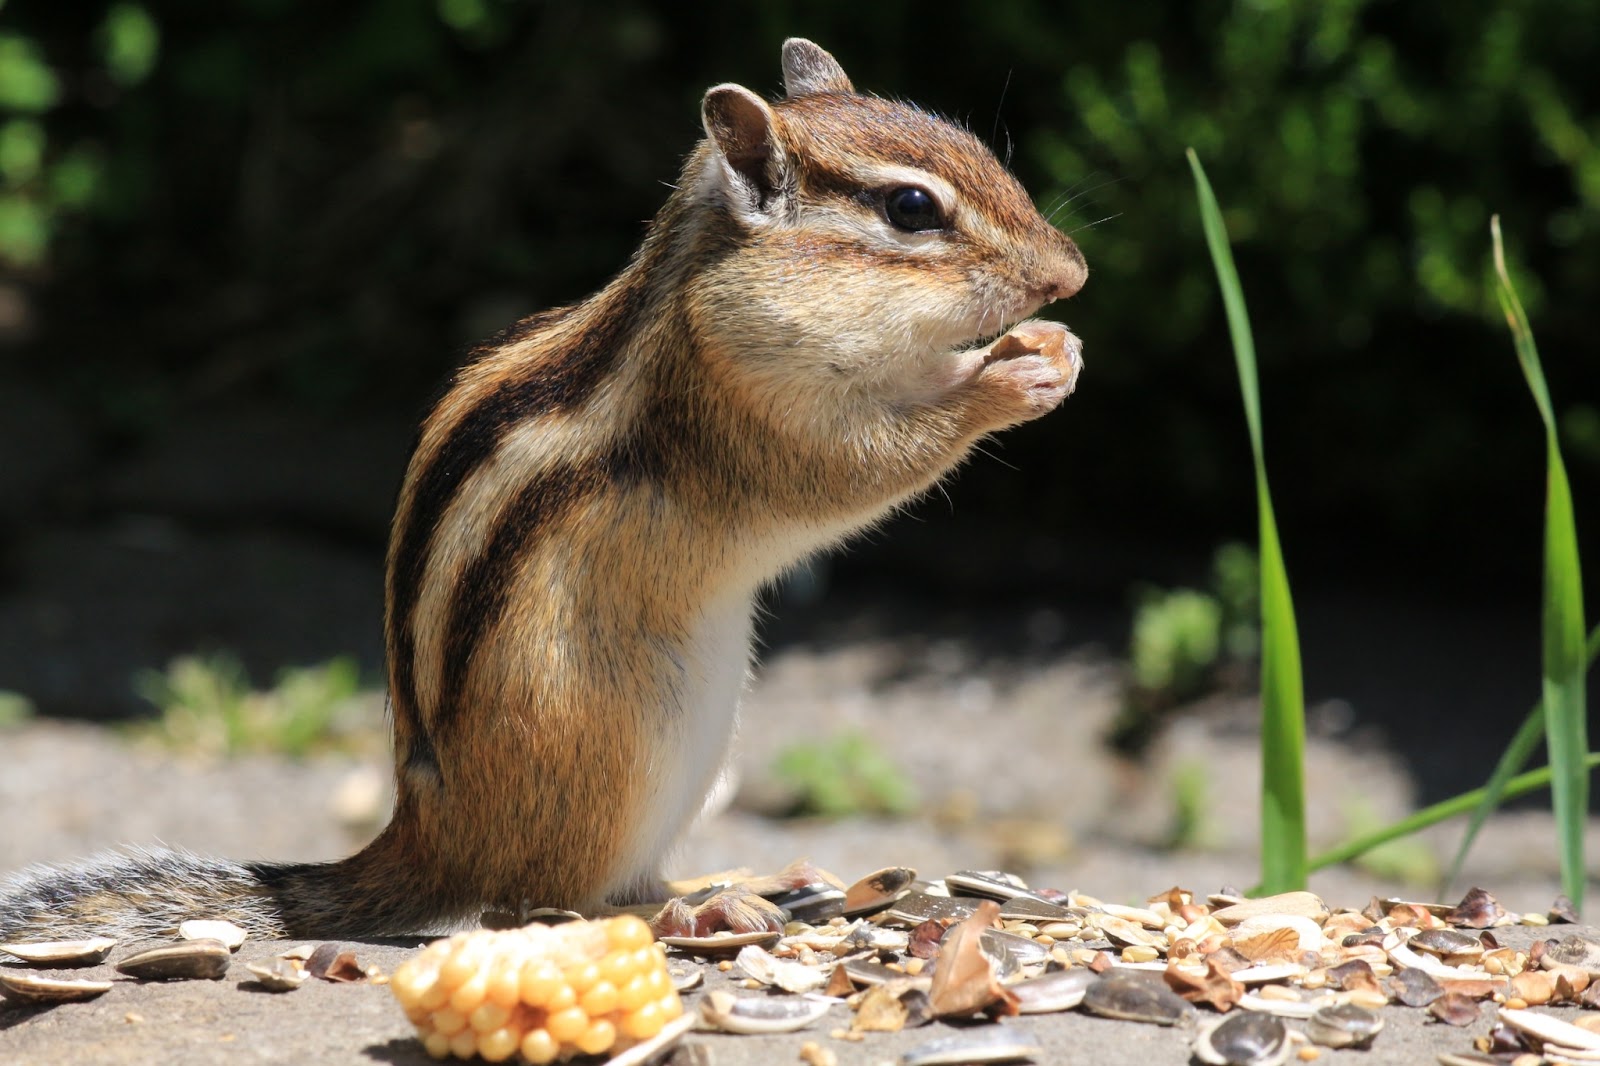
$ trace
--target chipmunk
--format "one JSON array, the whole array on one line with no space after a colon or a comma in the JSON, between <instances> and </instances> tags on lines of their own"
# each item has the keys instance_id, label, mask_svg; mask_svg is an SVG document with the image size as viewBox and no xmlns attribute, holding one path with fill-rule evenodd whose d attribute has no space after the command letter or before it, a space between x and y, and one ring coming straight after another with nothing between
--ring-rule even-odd
<instances>
[{"instance_id":1,"label":"chipmunk","mask_svg":"<svg viewBox=\"0 0 1600 1066\"><path fill-rule=\"evenodd\" d=\"M711 87L702 101L705 134L631 262L587 301L529 316L474 352L424 421L400 491L387 558L385 627L397 794L392 821L368 847L341 862L303 863L215 860L166 849L130 850L69 867L33 867L0 889L0 941L85 934L168 935L186 917L227 917L259 936L350 938L440 930L473 918L484 908L562 907L587 912L658 896L662 857L702 807L725 760L750 662L755 595L786 568L880 519L956 466L981 436L1049 413L1075 388L1081 343L1060 324L1022 319L1083 286L1087 268L1078 247L1041 216L1021 186L975 136L912 106L860 94L828 51L793 38L781 50L785 98L773 103L734 83Z\"/></svg>"}]
</instances>

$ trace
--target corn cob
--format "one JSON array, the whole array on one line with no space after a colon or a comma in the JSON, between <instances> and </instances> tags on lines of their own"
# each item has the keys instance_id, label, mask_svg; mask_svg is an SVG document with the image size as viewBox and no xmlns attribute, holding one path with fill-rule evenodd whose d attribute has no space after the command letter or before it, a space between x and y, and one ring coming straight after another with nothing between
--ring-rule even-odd
<instances>
[{"instance_id":1,"label":"corn cob","mask_svg":"<svg viewBox=\"0 0 1600 1066\"><path fill-rule=\"evenodd\" d=\"M436 942L398 968L389 983L428 1053L435 1058L480 1056L490 1062L506 1061L516 1054L536 1066L586 1055L618 1052L653 1036L683 1010L668 976L664 955L643 920L633 916L593 921L577 921L556 926L532 925L520 929L463 933Z\"/></svg>"}]
</instances>

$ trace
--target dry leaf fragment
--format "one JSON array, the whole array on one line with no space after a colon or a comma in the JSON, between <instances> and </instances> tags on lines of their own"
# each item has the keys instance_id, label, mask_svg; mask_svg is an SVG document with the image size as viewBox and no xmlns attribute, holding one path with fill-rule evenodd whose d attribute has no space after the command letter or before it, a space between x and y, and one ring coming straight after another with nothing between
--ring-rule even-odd
<instances>
[{"instance_id":1,"label":"dry leaf fragment","mask_svg":"<svg viewBox=\"0 0 1600 1066\"><path fill-rule=\"evenodd\" d=\"M861 997L851 1024L851 1030L859 1032L898 1032L905 1027L909 1011L889 985L879 985L868 989Z\"/></svg>"},{"instance_id":2,"label":"dry leaf fragment","mask_svg":"<svg viewBox=\"0 0 1600 1066\"><path fill-rule=\"evenodd\" d=\"M1291 927L1282 927L1232 942L1233 949L1252 963L1288 962L1297 960L1300 952L1301 933Z\"/></svg>"},{"instance_id":3,"label":"dry leaf fragment","mask_svg":"<svg viewBox=\"0 0 1600 1066\"><path fill-rule=\"evenodd\" d=\"M1194 894L1187 890L1174 886L1166 891L1150 897L1146 900L1147 904L1165 903L1176 914L1181 908L1191 905L1194 900Z\"/></svg>"},{"instance_id":4,"label":"dry leaf fragment","mask_svg":"<svg viewBox=\"0 0 1600 1066\"><path fill-rule=\"evenodd\" d=\"M994 963L981 947L982 932L997 925L1000 905L987 900L980 903L973 915L950 928L944 936L934 969L929 996L932 1015L939 1018L961 1017L985 1010L1001 1014L1017 1014L1016 996L1000 984Z\"/></svg>"},{"instance_id":5,"label":"dry leaf fragment","mask_svg":"<svg viewBox=\"0 0 1600 1066\"><path fill-rule=\"evenodd\" d=\"M1189 1002L1196 1003L1206 1002L1219 1012L1225 1012L1233 1008L1244 994L1244 985L1231 977L1229 973L1214 961L1208 960L1205 974L1201 976L1191 974L1170 963L1164 975L1167 985Z\"/></svg>"},{"instance_id":6,"label":"dry leaf fragment","mask_svg":"<svg viewBox=\"0 0 1600 1066\"><path fill-rule=\"evenodd\" d=\"M854 993L855 986L849 975L846 966L840 965L835 967L823 991L825 995L837 998L844 998Z\"/></svg>"}]
</instances>

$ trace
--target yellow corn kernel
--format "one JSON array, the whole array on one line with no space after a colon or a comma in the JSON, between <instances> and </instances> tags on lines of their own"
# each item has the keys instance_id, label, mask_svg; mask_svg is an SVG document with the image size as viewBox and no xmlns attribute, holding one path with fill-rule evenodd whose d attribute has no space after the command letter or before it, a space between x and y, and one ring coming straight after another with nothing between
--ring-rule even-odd
<instances>
[{"instance_id":1,"label":"yellow corn kernel","mask_svg":"<svg viewBox=\"0 0 1600 1066\"><path fill-rule=\"evenodd\" d=\"M531 1029L522 1039L519 1049L523 1057L534 1066L545 1066L555 1060L560 1051L560 1046L546 1029Z\"/></svg>"},{"instance_id":2,"label":"yellow corn kernel","mask_svg":"<svg viewBox=\"0 0 1600 1066\"><path fill-rule=\"evenodd\" d=\"M623 1016L619 1028L626 1035L638 1040L644 1040L654 1036L661 1030L667 1020L663 1015L659 1003L650 1002Z\"/></svg>"},{"instance_id":3,"label":"yellow corn kernel","mask_svg":"<svg viewBox=\"0 0 1600 1066\"><path fill-rule=\"evenodd\" d=\"M517 1034L508 1028L497 1028L489 1032L480 1034L477 1041L477 1051L480 1056L490 1062L502 1062L510 1058L518 1050L519 1042Z\"/></svg>"},{"instance_id":4,"label":"yellow corn kernel","mask_svg":"<svg viewBox=\"0 0 1600 1066\"><path fill-rule=\"evenodd\" d=\"M611 953L600 962L601 979L618 988L624 986L631 977L634 970L634 962L631 952L625 950Z\"/></svg>"},{"instance_id":5,"label":"yellow corn kernel","mask_svg":"<svg viewBox=\"0 0 1600 1066\"><path fill-rule=\"evenodd\" d=\"M576 1004L577 996L571 985L561 984L545 1003L545 1009L551 1013L559 1012L570 1008Z\"/></svg>"},{"instance_id":6,"label":"yellow corn kernel","mask_svg":"<svg viewBox=\"0 0 1600 1066\"><path fill-rule=\"evenodd\" d=\"M450 1038L449 1049L452 1055L461 1059L471 1058L477 1052L477 1034L469 1028L462 1031Z\"/></svg>"},{"instance_id":7,"label":"yellow corn kernel","mask_svg":"<svg viewBox=\"0 0 1600 1066\"><path fill-rule=\"evenodd\" d=\"M617 917L607 924L606 931L612 949L620 951L635 950L639 948L653 947L655 939L646 922L636 916Z\"/></svg>"},{"instance_id":8,"label":"yellow corn kernel","mask_svg":"<svg viewBox=\"0 0 1600 1066\"><path fill-rule=\"evenodd\" d=\"M474 1030L480 1033L487 1033L502 1028L510 1020L511 1010L487 1000L478 1006L468 1017L468 1024Z\"/></svg>"},{"instance_id":9,"label":"yellow corn kernel","mask_svg":"<svg viewBox=\"0 0 1600 1066\"><path fill-rule=\"evenodd\" d=\"M467 934L462 934L450 939L453 945L460 939L460 949L447 956L440 966L440 979L452 989L460 985L477 971L479 964L479 952L473 950L469 942L463 939Z\"/></svg>"},{"instance_id":10,"label":"yellow corn kernel","mask_svg":"<svg viewBox=\"0 0 1600 1066\"><path fill-rule=\"evenodd\" d=\"M601 980L588 989L579 1000L579 1005L585 1013L592 1017L603 1016L618 1008L619 996L616 986L607 980Z\"/></svg>"},{"instance_id":11,"label":"yellow corn kernel","mask_svg":"<svg viewBox=\"0 0 1600 1066\"><path fill-rule=\"evenodd\" d=\"M442 979L438 979L424 991L420 998L416 1001L418 1006L429 1011L436 1011L445 1007L448 1003L452 989ZM402 994L397 991L397 996Z\"/></svg>"},{"instance_id":12,"label":"yellow corn kernel","mask_svg":"<svg viewBox=\"0 0 1600 1066\"><path fill-rule=\"evenodd\" d=\"M487 974L480 972L475 974L453 991L450 997L450 1006L463 1014L469 1015L486 999L487 983Z\"/></svg>"},{"instance_id":13,"label":"yellow corn kernel","mask_svg":"<svg viewBox=\"0 0 1600 1066\"><path fill-rule=\"evenodd\" d=\"M590 1020L581 1008L575 1006L550 1014L546 1019L545 1028L558 1042L565 1044L573 1042L588 1029Z\"/></svg>"},{"instance_id":14,"label":"yellow corn kernel","mask_svg":"<svg viewBox=\"0 0 1600 1066\"><path fill-rule=\"evenodd\" d=\"M524 963L520 971L519 986L521 1002L531 1006L544 1006L562 984L562 976L560 970L549 960L530 960Z\"/></svg>"},{"instance_id":15,"label":"yellow corn kernel","mask_svg":"<svg viewBox=\"0 0 1600 1066\"><path fill-rule=\"evenodd\" d=\"M518 1054L534 1066L582 1055L616 1054L658 1033L665 1022L682 1014L683 1007L666 974L665 959L642 920L633 917L492 932L482 930L438 941L398 968L389 984L431 1057L478 1057L498 1063Z\"/></svg>"},{"instance_id":16,"label":"yellow corn kernel","mask_svg":"<svg viewBox=\"0 0 1600 1066\"><path fill-rule=\"evenodd\" d=\"M490 976L486 991L487 998L492 1002L509 1010L517 1006L521 999L520 980L520 969L514 962L496 970Z\"/></svg>"},{"instance_id":17,"label":"yellow corn kernel","mask_svg":"<svg viewBox=\"0 0 1600 1066\"><path fill-rule=\"evenodd\" d=\"M565 975L568 983L572 986L574 992L580 997L601 980L601 974L599 966L592 962L588 962L573 968Z\"/></svg>"},{"instance_id":18,"label":"yellow corn kernel","mask_svg":"<svg viewBox=\"0 0 1600 1066\"><path fill-rule=\"evenodd\" d=\"M640 1008L651 999L650 989L648 979L644 974L635 976L619 989L618 1006L625 1011L634 1011Z\"/></svg>"},{"instance_id":19,"label":"yellow corn kernel","mask_svg":"<svg viewBox=\"0 0 1600 1066\"><path fill-rule=\"evenodd\" d=\"M603 1018L591 1022L587 1029L573 1041L578 1050L587 1055L598 1055L610 1049L616 1041L616 1029L613 1023Z\"/></svg>"}]
</instances>

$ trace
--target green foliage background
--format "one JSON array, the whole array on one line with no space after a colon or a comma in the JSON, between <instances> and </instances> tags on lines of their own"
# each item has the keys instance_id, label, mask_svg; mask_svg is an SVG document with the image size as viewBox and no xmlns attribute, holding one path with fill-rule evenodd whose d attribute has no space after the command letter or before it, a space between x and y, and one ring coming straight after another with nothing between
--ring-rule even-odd
<instances>
[{"instance_id":1,"label":"green foliage background","mask_svg":"<svg viewBox=\"0 0 1600 1066\"><path fill-rule=\"evenodd\" d=\"M778 41L799 33L834 49L859 86L953 114L992 141L1089 256L1092 283L1060 313L1087 339L1088 370L1068 412L1007 439L1008 470L990 465L955 488L961 510L1100 535L1209 546L1252 529L1247 445L1182 150L1195 145L1222 196L1255 318L1285 539L1311 567L1396 566L1423 549L1441 573L1536 582L1538 448L1485 284L1487 216L1497 210L1557 387L1580 511L1600 486L1600 373L1592 357L1600 258L1600 21L1578 0L1468 0L1452 5L1254 0L1118 5L1001 0L979 6L918 3L559 4L517 0L5 0L0 9L0 250L5 288L25 302L27 324L4 331L4 374L44 382L91 417L108 449L139 441L197 406L262 395L336 418L354 409L417 409L464 345L525 312L588 293L624 261L697 133L698 96L727 79L776 93Z\"/></svg>"}]
</instances>

